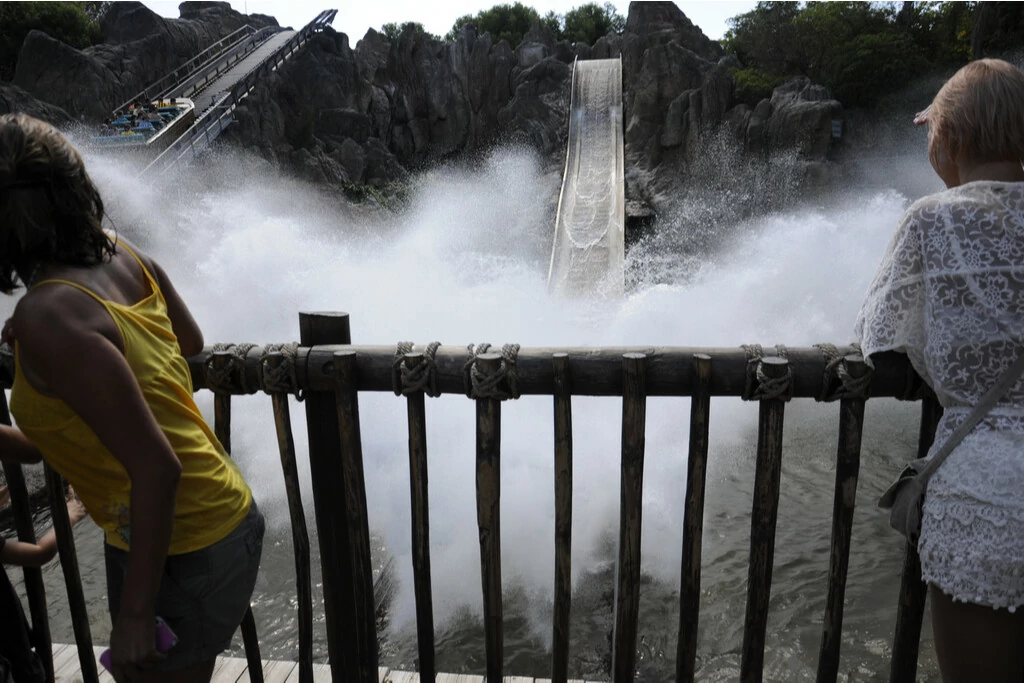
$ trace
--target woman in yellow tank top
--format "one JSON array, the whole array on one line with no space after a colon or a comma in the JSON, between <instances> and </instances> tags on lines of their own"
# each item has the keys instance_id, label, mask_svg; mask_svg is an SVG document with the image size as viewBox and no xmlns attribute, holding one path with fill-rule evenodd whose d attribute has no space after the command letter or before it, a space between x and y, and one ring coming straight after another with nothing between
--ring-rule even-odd
<instances>
[{"instance_id":1,"label":"woman in yellow tank top","mask_svg":"<svg viewBox=\"0 0 1024 683\"><path fill-rule=\"evenodd\" d=\"M93 519L104 529L108 592L113 628L109 639L115 681L210 681L216 656L227 647L246 610L258 572L264 525L247 485L203 419L194 402L186 356L198 353L203 347L202 331L158 264L103 231L103 203L74 147L50 125L22 115L0 116L0 289L11 294L21 284L28 290L17 304L8 332L14 339L17 370L10 403L19 428L0 428L0 458L24 462L46 461L72 483ZM180 640L165 656L156 651L155 621L158 616L167 622Z\"/></svg>"}]
</instances>

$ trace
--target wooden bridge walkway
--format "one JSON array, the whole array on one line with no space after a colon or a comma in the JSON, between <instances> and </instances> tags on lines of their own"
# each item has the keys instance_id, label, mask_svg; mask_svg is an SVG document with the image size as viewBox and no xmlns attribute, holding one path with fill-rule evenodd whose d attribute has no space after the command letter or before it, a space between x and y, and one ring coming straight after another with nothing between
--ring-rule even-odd
<instances>
[{"instance_id":1,"label":"wooden bridge walkway","mask_svg":"<svg viewBox=\"0 0 1024 683\"><path fill-rule=\"evenodd\" d=\"M76 646L67 644L54 644L53 649L55 683L83 683ZM247 662L244 658L220 657L213 678L213 683L245 683L249 681ZM264 661L264 683L299 683L299 671L297 662L283 661ZM380 667L379 683L419 683L419 675L413 672L395 671ZM484 677L470 674L437 674L435 683L484 683ZM314 683L329 683L331 679L329 665L314 664ZM550 683L549 679L537 679L529 677L505 676L502 683ZM113 678L101 668L100 683L113 683ZM95 647L96 659L105 648ZM568 683L595 683L576 680Z\"/></svg>"}]
</instances>

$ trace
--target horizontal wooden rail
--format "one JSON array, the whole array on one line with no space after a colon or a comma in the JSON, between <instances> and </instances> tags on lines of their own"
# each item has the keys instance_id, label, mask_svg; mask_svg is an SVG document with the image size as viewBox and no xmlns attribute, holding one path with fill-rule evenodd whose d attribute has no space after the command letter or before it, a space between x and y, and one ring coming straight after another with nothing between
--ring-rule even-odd
<instances>
[{"instance_id":1,"label":"horizontal wooden rail","mask_svg":"<svg viewBox=\"0 0 1024 683\"><path fill-rule=\"evenodd\" d=\"M708 355L716 367L708 389L710 396L742 396L747 382L747 359L743 350L737 347L524 347L518 352L517 379L519 392L524 395L554 395L555 375L551 359L554 354L563 353L568 356L573 395L621 396L623 388L621 360L625 353L644 353L647 357L647 396L693 396L696 384L691 369L694 354ZM298 348L296 364L297 382L303 391L334 392L334 353L341 351L356 353L356 374L359 391L393 391L392 377L396 346L318 345ZM903 354L888 352L873 357L875 366L869 392L870 397L891 397L914 400L932 396ZM793 376L793 398L817 398L821 391L827 361L818 349L789 347L786 353ZM470 353L462 345L439 346L435 357L437 386L442 394L464 394L463 370ZM209 388L206 381L206 363L213 350L208 349L189 359L195 390ZM245 372L247 387L258 387L261 348L256 347L246 357ZM6 368L0 368L0 386L9 388L10 378ZM857 353L853 347L839 346L840 355ZM247 393L236 385L232 393ZM772 347L765 347L766 356Z\"/></svg>"}]
</instances>

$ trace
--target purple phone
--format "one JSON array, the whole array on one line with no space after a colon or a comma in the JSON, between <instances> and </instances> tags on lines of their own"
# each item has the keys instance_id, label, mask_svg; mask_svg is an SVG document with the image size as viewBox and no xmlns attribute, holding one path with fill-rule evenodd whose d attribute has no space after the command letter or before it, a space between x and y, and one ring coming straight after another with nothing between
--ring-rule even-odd
<instances>
[{"instance_id":1,"label":"purple phone","mask_svg":"<svg viewBox=\"0 0 1024 683\"><path fill-rule=\"evenodd\" d=\"M178 643L177 637L163 619L158 616L156 619L156 650L161 653L166 653ZM111 671L111 657L110 650L106 649L101 655L99 659L100 663L109 671Z\"/></svg>"}]
</instances>

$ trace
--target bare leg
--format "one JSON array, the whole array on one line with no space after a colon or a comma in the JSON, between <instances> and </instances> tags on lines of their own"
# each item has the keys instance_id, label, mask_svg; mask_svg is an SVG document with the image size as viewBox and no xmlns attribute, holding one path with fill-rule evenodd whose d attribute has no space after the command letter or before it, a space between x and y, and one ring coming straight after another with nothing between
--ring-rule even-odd
<instances>
[{"instance_id":1,"label":"bare leg","mask_svg":"<svg viewBox=\"0 0 1024 683\"><path fill-rule=\"evenodd\" d=\"M956 602L932 584L930 590L934 641L943 683L1021 683L1024 679L1024 609L1018 609L1015 613L975 604Z\"/></svg>"}]
</instances>

